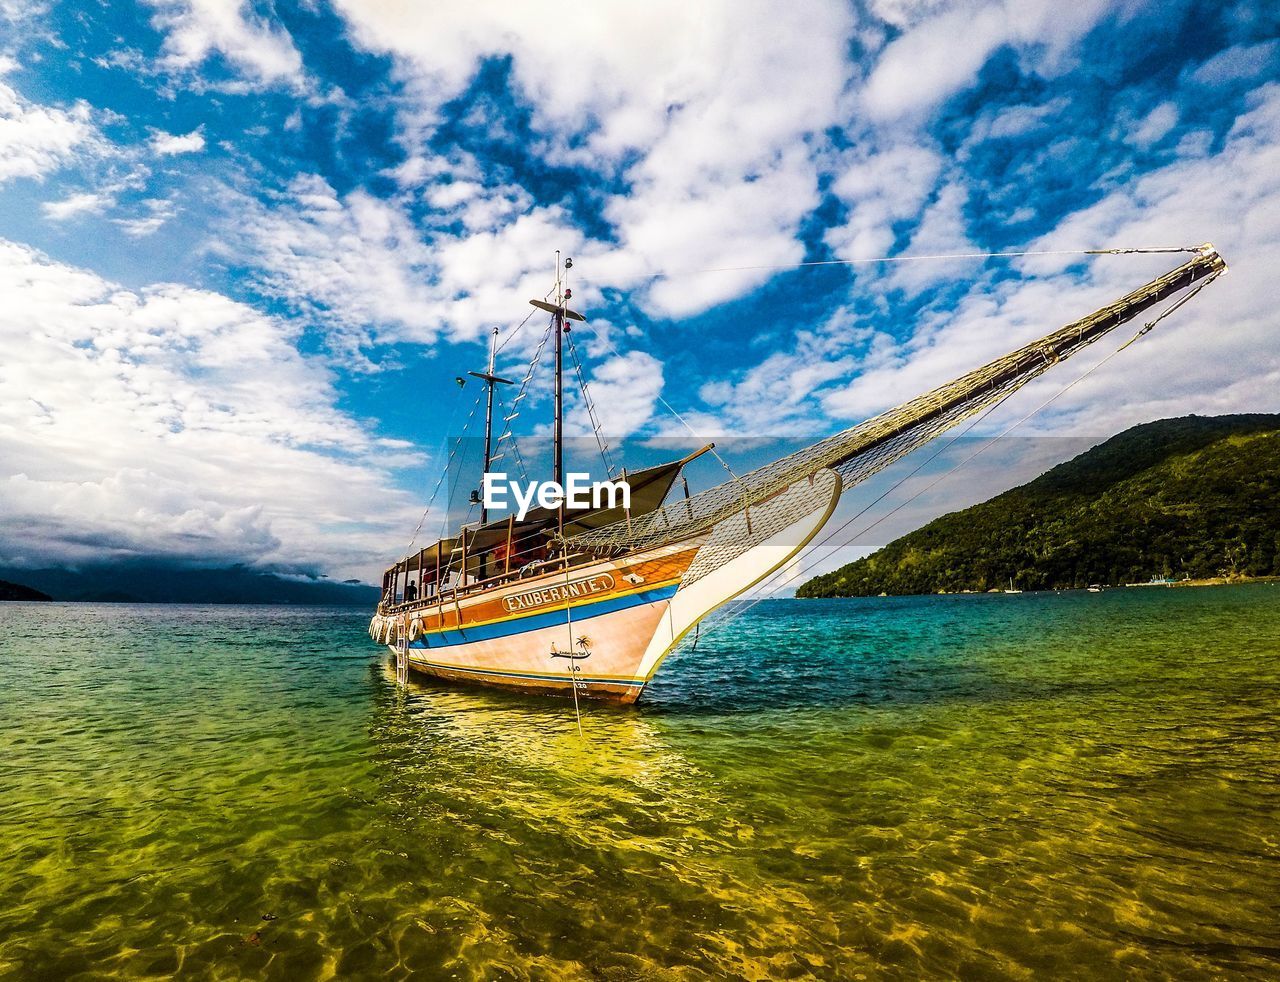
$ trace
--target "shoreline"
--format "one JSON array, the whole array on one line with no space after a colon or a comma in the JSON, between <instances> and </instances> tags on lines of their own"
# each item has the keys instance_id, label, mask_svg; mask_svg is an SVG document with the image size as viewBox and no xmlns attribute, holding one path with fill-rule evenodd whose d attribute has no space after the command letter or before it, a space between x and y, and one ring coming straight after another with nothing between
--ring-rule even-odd
<instances>
[{"instance_id":1,"label":"shoreline","mask_svg":"<svg viewBox=\"0 0 1280 982\"><path fill-rule=\"evenodd\" d=\"M908 597L1009 596L1024 595L1035 595L1090 592L1087 587L1066 587L1035 590L1018 590L1011 594L1006 590L988 590L934 591L922 593L884 594L849 594L841 596L809 597L795 595L788 599L817 600L885 599ZM1200 578L1164 583L1151 583L1103 584L1101 593L1134 588L1170 588L1193 587L1231 586L1280 583L1280 575L1269 575L1258 577L1243 576Z\"/></svg>"},{"instance_id":2,"label":"shoreline","mask_svg":"<svg viewBox=\"0 0 1280 982\"><path fill-rule=\"evenodd\" d=\"M1239 576L1217 577L1189 579L1163 584L1126 584L1126 587L1137 586L1161 586L1173 588L1252 584L1259 583L1275 583L1280 582L1280 575L1269 575L1259 577Z\"/></svg>"}]
</instances>

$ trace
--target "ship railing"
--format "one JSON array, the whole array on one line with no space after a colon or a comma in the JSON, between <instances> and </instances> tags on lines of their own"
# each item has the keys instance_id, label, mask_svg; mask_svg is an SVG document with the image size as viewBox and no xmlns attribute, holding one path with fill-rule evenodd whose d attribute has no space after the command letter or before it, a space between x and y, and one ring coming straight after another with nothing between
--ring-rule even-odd
<instances>
[{"instance_id":1,"label":"ship railing","mask_svg":"<svg viewBox=\"0 0 1280 982\"><path fill-rule=\"evenodd\" d=\"M600 561L592 552L576 552L546 560L536 561L491 577L447 588L443 591L406 602L402 600L395 603L379 602L378 613L384 616L395 616L456 602L465 597L484 592L505 584L557 572L561 572Z\"/></svg>"}]
</instances>

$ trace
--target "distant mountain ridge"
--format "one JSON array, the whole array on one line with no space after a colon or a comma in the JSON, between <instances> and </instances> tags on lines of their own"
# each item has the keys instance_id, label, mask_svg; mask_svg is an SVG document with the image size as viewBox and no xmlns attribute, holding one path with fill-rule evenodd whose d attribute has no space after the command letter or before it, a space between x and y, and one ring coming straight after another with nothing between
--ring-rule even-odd
<instances>
[{"instance_id":1,"label":"distant mountain ridge","mask_svg":"<svg viewBox=\"0 0 1280 982\"><path fill-rule=\"evenodd\" d=\"M989 590L1007 587L1011 578L1020 590L1077 588L1093 583L1141 582L1157 576L1280 575L1280 414L1168 418L1133 427L1029 482L978 505L945 515L865 558L805 582L796 593L800 597L864 596Z\"/></svg>"},{"instance_id":2,"label":"distant mountain ridge","mask_svg":"<svg viewBox=\"0 0 1280 982\"><path fill-rule=\"evenodd\" d=\"M59 601L220 604L272 604L373 606L379 598L379 589L370 585L314 579L287 578L239 566L220 568L185 568L157 563L135 562L131 563L87 565L76 569L58 568L34 569L0 568L0 579L12 579Z\"/></svg>"},{"instance_id":3,"label":"distant mountain ridge","mask_svg":"<svg viewBox=\"0 0 1280 982\"><path fill-rule=\"evenodd\" d=\"M46 594L19 583L10 582L5 580L0 580L0 601L50 601L52 598Z\"/></svg>"}]
</instances>

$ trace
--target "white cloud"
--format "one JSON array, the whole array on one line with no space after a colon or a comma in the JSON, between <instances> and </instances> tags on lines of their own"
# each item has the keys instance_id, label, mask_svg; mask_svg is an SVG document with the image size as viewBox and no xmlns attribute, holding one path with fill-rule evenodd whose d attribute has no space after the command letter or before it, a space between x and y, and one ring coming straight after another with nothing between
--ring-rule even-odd
<instances>
[{"instance_id":1,"label":"white cloud","mask_svg":"<svg viewBox=\"0 0 1280 982\"><path fill-rule=\"evenodd\" d=\"M1008 41L1008 19L998 6L985 6L976 10L967 7L950 10L917 26L888 45L863 89L863 103L874 118L888 119L928 109L971 82L993 51Z\"/></svg>"},{"instance_id":2,"label":"white cloud","mask_svg":"<svg viewBox=\"0 0 1280 982\"><path fill-rule=\"evenodd\" d=\"M874 16L899 29L906 29L914 26L923 20L944 12L951 4L952 0L870 0L868 6L870 11Z\"/></svg>"},{"instance_id":3,"label":"white cloud","mask_svg":"<svg viewBox=\"0 0 1280 982\"><path fill-rule=\"evenodd\" d=\"M156 11L152 23L166 34L160 67L172 71L194 69L215 54L220 55L246 75L250 81L259 84L288 83L299 86L303 79L301 56L287 31L280 25L258 14L247 0L145 0Z\"/></svg>"},{"instance_id":4,"label":"white cloud","mask_svg":"<svg viewBox=\"0 0 1280 982\"><path fill-rule=\"evenodd\" d=\"M1230 274L1142 340L1055 402L1044 428L1089 433L1110 433L1135 423L1170 415L1280 410L1280 355L1274 342L1275 301L1272 272L1280 262L1280 85L1271 84L1256 92L1217 153L1184 157L1131 181L1088 208L1075 212L1029 249L1052 249L1067 243L1084 248L1136 244L1190 244L1185 240L1213 239L1231 265ZM1166 255L1144 259L1105 258L1094 261L1084 277L1067 269L1068 259L1048 257L1021 261L1026 278L994 284L983 275L954 309L926 312L913 336L889 360L867 366L848 388L828 396L824 408L836 415L860 419L933 387L1076 316L1094 310L1177 262ZM1019 397L1010 414L1033 407L1131 335L1136 325L1081 359L1055 371Z\"/></svg>"},{"instance_id":5,"label":"white cloud","mask_svg":"<svg viewBox=\"0 0 1280 982\"><path fill-rule=\"evenodd\" d=\"M862 92L863 107L876 119L889 120L922 114L973 83L991 55L1008 44L1022 57L1023 69L1050 78L1064 69L1069 48L1105 17L1127 14L1131 4L1117 6L1109 0L1081 0L1066 5L1052 0L1001 0L997 2L958 1L949 3L889 4L889 16L898 18L908 30L885 47Z\"/></svg>"},{"instance_id":6,"label":"white cloud","mask_svg":"<svg viewBox=\"0 0 1280 982\"><path fill-rule=\"evenodd\" d=\"M994 112L985 112L976 119L970 128L966 143L970 145L990 139L1001 139L1024 135L1039 129L1055 116L1069 108L1071 101L1063 96L1037 105L1020 104L1002 107Z\"/></svg>"},{"instance_id":7,"label":"white cloud","mask_svg":"<svg viewBox=\"0 0 1280 982\"><path fill-rule=\"evenodd\" d=\"M184 135L176 135L157 130L153 132L150 142L153 151L160 156L167 156L198 152L204 149L207 143L200 128Z\"/></svg>"},{"instance_id":8,"label":"white cloud","mask_svg":"<svg viewBox=\"0 0 1280 982\"><path fill-rule=\"evenodd\" d=\"M43 2L34 2L34 0L0 0L0 13L6 20L15 21L44 14L48 11L48 4Z\"/></svg>"},{"instance_id":9,"label":"white cloud","mask_svg":"<svg viewBox=\"0 0 1280 982\"><path fill-rule=\"evenodd\" d=\"M771 277L772 269L731 268L794 263L803 259L804 249L796 237L800 219L819 203L815 168L801 151L783 155L752 181L730 181L722 185L678 187L679 182L659 179L641 186L635 193L613 199L605 211L620 232L621 250L599 249L592 267L595 275L639 288L647 306L654 314L678 317L691 315L738 296ZM672 271L673 275L645 279L648 270Z\"/></svg>"},{"instance_id":10,"label":"white cloud","mask_svg":"<svg viewBox=\"0 0 1280 982\"><path fill-rule=\"evenodd\" d=\"M406 337L425 343L434 341L439 327L428 312L432 257L406 216L395 205L358 190L342 199L322 178L302 175L268 207L248 197L234 201L235 230L242 240L232 243L233 259L244 251L264 269L264 287L297 307L344 330L385 341Z\"/></svg>"},{"instance_id":11,"label":"white cloud","mask_svg":"<svg viewBox=\"0 0 1280 982\"><path fill-rule=\"evenodd\" d=\"M292 327L217 294L169 284L129 292L88 272L52 262L24 246L0 242L0 479L0 562L22 564L140 555L328 571L338 575L375 575L386 548L415 511L405 494L390 489L389 469L413 461L334 407L336 395L327 369L297 353Z\"/></svg>"},{"instance_id":12,"label":"white cloud","mask_svg":"<svg viewBox=\"0 0 1280 982\"><path fill-rule=\"evenodd\" d=\"M1238 45L1218 53L1199 66L1192 74L1192 79L1201 84L1215 87L1258 76L1265 70L1280 49L1280 41L1273 40L1249 45Z\"/></svg>"},{"instance_id":13,"label":"white cloud","mask_svg":"<svg viewBox=\"0 0 1280 982\"><path fill-rule=\"evenodd\" d=\"M1157 143L1177 125L1179 113L1175 103L1167 101L1157 105L1146 117L1135 125L1124 137L1126 141L1142 150L1148 149Z\"/></svg>"},{"instance_id":14,"label":"white cloud","mask_svg":"<svg viewBox=\"0 0 1280 982\"><path fill-rule=\"evenodd\" d=\"M92 190L73 193L60 200L41 203L42 214L50 221L60 222L84 216L97 215L117 209L121 193L128 191L135 191L145 187L150 174L148 167L136 165L123 173L114 173L113 179L103 181ZM145 217L113 218L113 222L126 230L132 236L150 234L162 225L175 213L170 200L148 199L141 203L146 212ZM130 151L115 152L116 159L129 159Z\"/></svg>"},{"instance_id":15,"label":"white cloud","mask_svg":"<svg viewBox=\"0 0 1280 982\"><path fill-rule=\"evenodd\" d=\"M701 387L700 396L715 412L721 421L716 431L726 430L739 437L809 435L820 425L815 418L815 408L825 385L848 377L859 362L853 352L859 351L866 356L878 339L874 332L858 326L856 319L847 309L840 309L816 329L787 333L785 341L761 362L734 378L717 378Z\"/></svg>"},{"instance_id":16,"label":"white cloud","mask_svg":"<svg viewBox=\"0 0 1280 982\"><path fill-rule=\"evenodd\" d=\"M511 326L527 313L527 299L545 295L555 247L572 256L583 240L556 209L532 209L492 228L486 222L460 235L438 235L428 244L401 205L358 190L341 197L319 176L300 176L269 208L252 199L236 197L231 206L236 216L230 258L255 262L262 270L262 287L334 329L338 344L352 349L371 344L407 341L432 345L437 339L474 340L494 325ZM467 200L463 210L482 207L483 196Z\"/></svg>"},{"instance_id":17,"label":"white cloud","mask_svg":"<svg viewBox=\"0 0 1280 982\"><path fill-rule=\"evenodd\" d=\"M85 192L71 195L59 201L43 203L41 207L46 218L55 221L61 221L78 215L98 213L113 203L112 198L108 195L90 192Z\"/></svg>"},{"instance_id":18,"label":"white cloud","mask_svg":"<svg viewBox=\"0 0 1280 982\"><path fill-rule=\"evenodd\" d=\"M112 221L132 238L141 238L153 234L166 224L175 215L177 211L172 201L167 199L148 199L142 203L146 210L144 214L131 218L117 218Z\"/></svg>"},{"instance_id":19,"label":"white cloud","mask_svg":"<svg viewBox=\"0 0 1280 982\"><path fill-rule=\"evenodd\" d=\"M94 152L101 149L105 143L92 119L90 107L81 101L68 110L33 104L20 96L12 87L0 82L0 184L14 178L31 178L39 180L72 162L78 154Z\"/></svg>"},{"instance_id":20,"label":"white cloud","mask_svg":"<svg viewBox=\"0 0 1280 982\"><path fill-rule=\"evenodd\" d=\"M1028 249L1178 244L1213 238L1232 265L1232 273L1123 354L1071 390L1022 430L1106 435L1131 424L1169 415L1280 410L1280 352L1273 340L1275 295L1269 272L1280 259L1280 84L1257 91L1217 152L1212 141L1183 140L1173 163L1119 184L1103 200L1068 217ZM828 431L833 418L863 419L941 384L1088 311L1096 309L1180 261L1175 257L1098 259L1083 276L1065 257L1018 260L1024 277L1010 281L975 263L925 263L859 268L858 294L866 300L895 287L914 292L938 279L971 285L958 303L951 291L921 311L909 336L899 341L882 334L869 338L855 330L820 333L816 340L803 333L736 378L705 385L700 395L717 417L701 421L707 431L798 433ZM958 172L950 172L937 192L930 191L942 168L924 149L893 147L880 153L851 151L832 189L852 206L849 225L827 233L842 255L874 255L886 252L896 216L918 219L903 254L982 251L970 241L964 207L968 192ZM1132 335L1136 325L1034 385L983 426L996 428L1030 410ZM1150 123L1151 131L1173 124L1161 110ZM810 366L838 366L823 378Z\"/></svg>"},{"instance_id":21,"label":"white cloud","mask_svg":"<svg viewBox=\"0 0 1280 982\"><path fill-rule=\"evenodd\" d=\"M838 258L846 259L875 258L890 254L895 239L893 225L906 219L917 217L936 186L943 167L942 157L936 150L924 146L901 144L881 148L856 150L845 156L831 191L851 207L847 224L828 229L824 237Z\"/></svg>"},{"instance_id":22,"label":"white cloud","mask_svg":"<svg viewBox=\"0 0 1280 982\"><path fill-rule=\"evenodd\" d=\"M984 251L968 237L968 223L964 212L970 192L962 182L954 181L943 186L923 213L902 254L924 257L973 254ZM887 285L914 294L934 283L944 280L954 280L971 274L975 266L971 260L929 260L917 262L906 262L884 267L881 271L886 277Z\"/></svg>"},{"instance_id":23,"label":"white cloud","mask_svg":"<svg viewBox=\"0 0 1280 982\"><path fill-rule=\"evenodd\" d=\"M807 144L823 142L823 130L839 120L849 72L845 49L855 27L852 9L838 2L785 5L720 1L700 5L696 19L676 0L640 7L616 3L590 5L518 4L439 8L430 19L411 6L363 4L349 0L340 4L359 45L395 55L413 98L402 117L405 147L416 149L444 103L461 92L484 58L511 56L513 84L532 108L544 155L627 181L627 192L606 199L601 210L615 227L616 242L598 250L596 272L617 286L638 289L657 312L678 316L699 311L760 284L769 274L758 271L672 282L647 279L653 271L792 262L803 252L796 238L801 220L817 203L817 163ZM566 66L565 34L556 25L572 23L572 66Z\"/></svg>"},{"instance_id":24,"label":"white cloud","mask_svg":"<svg viewBox=\"0 0 1280 982\"><path fill-rule=\"evenodd\" d=\"M653 416L657 400L663 387L663 364L647 352L633 351L606 359L596 367L588 381L590 393L604 435L609 438L624 438L643 429ZM580 421L579 434L590 434L589 424L585 419Z\"/></svg>"}]
</instances>

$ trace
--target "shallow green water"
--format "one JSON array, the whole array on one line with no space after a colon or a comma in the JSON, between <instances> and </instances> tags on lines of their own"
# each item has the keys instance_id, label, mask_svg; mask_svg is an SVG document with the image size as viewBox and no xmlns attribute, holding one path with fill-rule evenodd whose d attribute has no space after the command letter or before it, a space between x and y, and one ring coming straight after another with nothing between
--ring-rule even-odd
<instances>
[{"instance_id":1,"label":"shallow green water","mask_svg":"<svg viewBox=\"0 0 1280 982\"><path fill-rule=\"evenodd\" d=\"M670 659L639 708L586 707L579 740L570 703L419 684L400 694L360 611L0 604L0 977L193 977L666 978L1175 977L1280 975L1280 586L1072 594L764 603L722 635Z\"/></svg>"}]
</instances>

